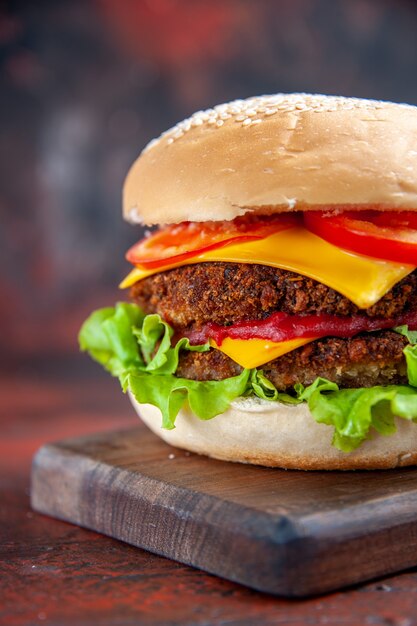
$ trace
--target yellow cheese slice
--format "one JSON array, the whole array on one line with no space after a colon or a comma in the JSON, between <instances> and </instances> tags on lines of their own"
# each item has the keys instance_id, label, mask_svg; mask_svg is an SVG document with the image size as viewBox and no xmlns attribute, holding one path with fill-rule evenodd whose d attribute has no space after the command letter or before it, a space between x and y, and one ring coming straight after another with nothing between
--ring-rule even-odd
<instances>
[{"instance_id":1,"label":"yellow cheese slice","mask_svg":"<svg viewBox=\"0 0 417 626\"><path fill-rule=\"evenodd\" d=\"M360 308L368 308L374 304L398 282L413 270L414 266L379 260L345 251L329 243L300 226L297 226L274 234L264 239L234 244L206 252L189 258L184 261L167 265L156 269L146 270L136 268L125 278L119 287L127 288L136 282L153 274L183 265L216 261L221 261L267 265L295 272L314 279L334 289L348 298Z\"/></svg>"},{"instance_id":2,"label":"yellow cheese slice","mask_svg":"<svg viewBox=\"0 0 417 626\"><path fill-rule=\"evenodd\" d=\"M261 339L250 339L246 340L238 339L225 338L219 347L214 340L210 340L210 345L215 348L223 352L241 366L249 369L260 366L281 356L299 347L315 340L315 338L299 338L277 343Z\"/></svg>"}]
</instances>

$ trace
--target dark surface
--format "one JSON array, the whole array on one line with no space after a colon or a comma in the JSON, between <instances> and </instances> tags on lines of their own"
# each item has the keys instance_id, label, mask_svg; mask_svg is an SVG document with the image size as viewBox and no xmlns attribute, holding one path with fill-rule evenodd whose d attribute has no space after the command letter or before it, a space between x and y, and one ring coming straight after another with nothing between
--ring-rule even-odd
<instances>
[{"instance_id":1,"label":"dark surface","mask_svg":"<svg viewBox=\"0 0 417 626\"><path fill-rule=\"evenodd\" d=\"M0 442L0 534L1 538L0 587L0 623L9 626L51 624L55 626L136 624L167 625L198 625L321 624L412 626L416 624L417 570L360 586L347 591L307 600L291 601L262 594L83 529L34 513L29 506L29 474L32 455L44 442L101 431L137 425L128 401L106 375L90 378L97 369L83 359L67 362L54 357L53 366L41 362L35 363L35 373L20 369L19 378L11 375L0 383L2 436Z\"/></svg>"},{"instance_id":2,"label":"dark surface","mask_svg":"<svg viewBox=\"0 0 417 626\"><path fill-rule=\"evenodd\" d=\"M31 500L34 510L71 522L246 585L256 590L293 597L299 597L321 593L417 564L417 469L371 472L303 472L264 468L219 461L171 448L142 425L135 428L67 440L43 446L34 458L31 487Z\"/></svg>"}]
</instances>

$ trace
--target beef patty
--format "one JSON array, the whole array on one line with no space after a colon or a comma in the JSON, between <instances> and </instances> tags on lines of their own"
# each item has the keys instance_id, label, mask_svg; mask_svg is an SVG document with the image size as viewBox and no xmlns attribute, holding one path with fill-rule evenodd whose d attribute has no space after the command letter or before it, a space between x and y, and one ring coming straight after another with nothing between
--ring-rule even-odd
<instances>
[{"instance_id":1,"label":"beef patty","mask_svg":"<svg viewBox=\"0 0 417 626\"><path fill-rule=\"evenodd\" d=\"M348 316L362 315L395 318L417 307L417 272L412 272L373 306L362 311L348 299L334 290L312 279L287 271L266 266L217 262L185 266L151 276L135 284L131 290L131 297L148 313L158 313L180 333L198 329L208 322L226 325L245 320L265 318L277 311L298 315L325 314ZM408 341L396 332L384 330L372 333L364 333L347 339L330 337L316 340L262 366L263 373L280 391L289 390L298 382L308 386L319 376L335 381L342 387L366 387L378 385L407 383L406 367L403 351ZM196 380L220 380L240 373L243 369L231 359L217 349L205 353L185 352L181 354L177 375Z\"/></svg>"},{"instance_id":2,"label":"beef patty","mask_svg":"<svg viewBox=\"0 0 417 626\"><path fill-rule=\"evenodd\" d=\"M311 384L319 376L337 383L342 388L371 387L376 385L407 384L407 379L405 358L402 351L408 342L405 337L392 331L381 331L373 334L364 333L352 338L323 338L301 347L259 367L280 392L291 390L296 383ZM205 353L187 352L182 353L176 375L182 377L197 380L221 380L225 378L238 375L242 370L240 366L217 349Z\"/></svg>"},{"instance_id":3,"label":"beef patty","mask_svg":"<svg viewBox=\"0 0 417 626\"><path fill-rule=\"evenodd\" d=\"M350 300L333 289L310 278L269 266L216 262L185 266L156 274L137 282L131 289L131 296L145 311L158 313L178 330L199 328L208 321L224 325L244 320L263 319L277 311L293 314L326 314L346 316L353 316L359 313L374 317L394 318L417 307L417 270L411 273L395 285L393 289L373 306L365 310L360 310Z\"/></svg>"}]
</instances>

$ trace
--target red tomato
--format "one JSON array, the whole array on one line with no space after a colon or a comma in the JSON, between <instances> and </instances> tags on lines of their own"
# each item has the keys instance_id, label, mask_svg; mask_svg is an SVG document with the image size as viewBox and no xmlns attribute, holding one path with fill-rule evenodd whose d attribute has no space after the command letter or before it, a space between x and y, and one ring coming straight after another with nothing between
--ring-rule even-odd
<instances>
[{"instance_id":1,"label":"red tomato","mask_svg":"<svg viewBox=\"0 0 417 626\"><path fill-rule=\"evenodd\" d=\"M283 214L277 214L269 216L260 216L252 215L239 217L231 221L207 222L184 222L159 229L130 248L126 255L126 259L134 265L140 265L148 269L182 261L190 257L210 250L228 245L238 240L243 241L264 238L276 232L296 225L299 219L295 215Z\"/></svg>"},{"instance_id":2,"label":"red tomato","mask_svg":"<svg viewBox=\"0 0 417 626\"><path fill-rule=\"evenodd\" d=\"M417 212L411 211L379 211L375 210L357 211L347 211L336 214L324 211L311 211L304 214L305 225L310 231L331 243L347 250L373 257L417 266Z\"/></svg>"}]
</instances>

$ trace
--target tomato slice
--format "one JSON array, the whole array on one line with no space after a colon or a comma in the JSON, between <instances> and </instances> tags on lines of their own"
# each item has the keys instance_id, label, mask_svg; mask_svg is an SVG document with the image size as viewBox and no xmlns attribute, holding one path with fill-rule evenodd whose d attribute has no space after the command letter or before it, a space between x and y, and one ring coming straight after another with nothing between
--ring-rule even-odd
<instances>
[{"instance_id":1,"label":"tomato slice","mask_svg":"<svg viewBox=\"0 0 417 626\"><path fill-rule=\"evenodd\" d=\"M181 261L209 250L225 246L237 241L244 241L264 238L278 231L292 227L299 223L299 217L283 213L270 216L262 216L252 215L239 217L231 221L207 222L184 222L159 229L130 248L126 255L126 259L135 266L142 266L147 269L154 268Z\"/></svg>"},{"instance_id":2,"label":"tomato slice","mask_svg":"<svg viewBox=\"0 0 417 626\"><path fill-rule=\"evenodd\" d=\"M375 210L357 211L347 211L336 214L324 211L313 211L304 213L304 221L306 226L310 231L331 243L347 250L372 257L417 266L417 212L411 211L379 211Z\"/></svg>"}]
</instances>

